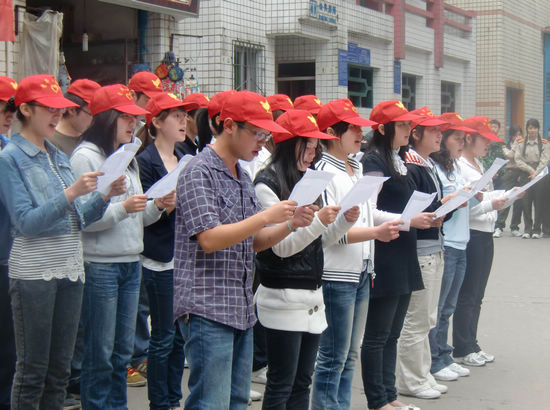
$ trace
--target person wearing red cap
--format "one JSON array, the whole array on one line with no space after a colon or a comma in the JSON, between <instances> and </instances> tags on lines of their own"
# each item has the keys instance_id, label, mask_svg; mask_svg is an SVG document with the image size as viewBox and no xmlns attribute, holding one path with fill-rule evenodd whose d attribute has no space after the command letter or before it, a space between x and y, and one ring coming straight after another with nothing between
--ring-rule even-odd
<instances>
[{"instance_id":1,"label":"person wearing red cap","mask_svg":"<svg viewBox=\"0 0 550 410\"><path fill-rule=\"evenodd\" d=\"M294 108L308 111L316 117L320 109L323 105L321 101L317 96L313 95L305 95L297 97L294 101Z\"/></svg>"},{"instance_id":2,"label":"person wearing red cap","mask_svg":"<svg viewBox=\"0 0 550 410\"><path fill-rule=\"evenodd\" d=\"M187 135L185 141L176 143L176 149L179 155L196 155L198 151L199 122L201 125L201 130L205 130L207 134L211 135L208 123L208 108L209 100L207 96L201 93L194 93L185 97L183 100L184 107L187 112L187 116L186 131ZM204 136L200 139L206 140L209 138Z\"/></svg>"},{"instance_id":3,"label":"person wearing red cap","mask_svg":"<svg viewBox=\"0 0 550 410\"><path fill-rule=\"evenodd\" d=\"M83 132L90 126L92 119L92 115L88 106L95 91L101 87L98 83L87 79L80 79L72 82L63 96L78 105L75 107L69 107L63 114L50 141L54 145L60 150L70 157L73 151L80 142L80 138Z\"/></svg>"},{"instance_id":4,"label":"person wearing red cap","mask_svg":"<svg viewBox=\"0 0 550 410\"><path fill-rule=\"evenodd\" d=\"M84 409L126 408L127 367L133 351L141 272L140 254L143 250L143 228L157 221L165 209L175 205L175 194L170 194L149 202L143 192L136 160L132 160L124 174L129 189L125 194L113 198L102 218L83 231L83 237L86 274L85 296L83 306L83 318L85 325L85 344L81 378L81 399ZM96 91L89 105L93 118L92 123L82 136L82 142L71 155L71 164L76 174L100 169L106 159L123 144L137 141L133 134L137 120L136 116L149 113L134 103L130 90L124 85L117 84L103 87Z\"/></svg>"},{"instance_id":5,"label":"person wearing red cap","mask_svg":"<svg viewBox=\"0 0 550 410\"><path fill-rule=\"evenodd\" d=\"M370 282L373 277L374 245L373 239L389 241L397 237L399 228L399 215L376 211L369 201L347 211L345 220L337 220L328 230L336 230L338 224L347 224L346 229L337 236L337 240L324 240L323 294L326 306L326 316L329 327L322 333L314 379L312 399L312 410L350 408L352 382L360 344L368 311ZM363 176L361 164L349 155L359 152L362 138L362 126L372 126L374 122L359 116L350 99L341 99L329 102L322 107L317 117L320 129L336 138L326 141L326 150L315 167L320 170L336 174L322 195L324 205L337 205Z\"/></svg>"},{"instance_id":6,"label":"person wearing red cap","mask_svg":"<svg viewBox=\"0 0 550 410\"><path fill-rule=\"evenodd\" d=\"M282 408L309 409L309 391L317 353L320 335L327 326L321 286L323 267L322 237L327 231L327 227L334 222L340 209L338 206L326 206L316 213L322 201L319 197L315 204L297 209L296 214L303 212L302 218L306 218L309 225L296 229L289 220L288 229L292 232L278 244L257 254L255 260L256 271L260 284L256 292L256 299L258 319L264 327L268 369L263 408ZM294 187L308 169L312 168L321 154L320 141L336 138L319 131L316 122L309 112L301 110L290 110L280 115L276 122L292 134L272 133L275 146L270 164L258 173L255 180L255 190L261 205L266 208L280 201L288 198ZM334 234L336 240L348 230L348 224L344 222L344 228ZM289 306L289 296L293 301Z\"/></svg>"},{"instance_id":7,"label":"person wearing red cap","mask_svg":"<svg viewBox=\"0 0 550 410\"><path fill-rule=\"evenodd\" d=\"M181 333L173 322L173 271L175 208L168 208L160 220L144 229L144 247L141 258L142 266L142 286L146 291L150 313L152 330L147 353L147 385L149 402L152 409L179 409L182 396L181 385L185 359L183 347L184 343ZM176 168L181 157L175 149L175 144L186 139L186 114L183 103L175 94L162 93L152 97L147 104L146 124L150 133L154 139L137 157L143 191L145 192L155 183Z\"/></svg>"},{"instance_id":8,"label":"person wearing red cap","mask_svg":"<svg viewBox=\"0 0 550 410\"><path fill-rule=\"evenodd\" d=\"M277 120L279 116L285 112L294 108L293 102L287 95L283 94L275 94L266 97L266 98L270 105L271 109L273 113L274 120Z\"/></svg>"},{"instance_id":9,"label":"person wearing red cap","mask_svg":"<svg viewBox=\"0 0 550 410\"><path fill-rule=\"evenodd\" d=\"M466 272L458 298L453 320L453 357L456 362L469 366L483 366L487 363L494 361L495 357L481 349L477 340L477 329L483 297L491 269L494 251L493 234L498 211L506 205L507 201L499 192L495 192L491 182L485 190L469 201L470 213L470 239L467 246L467 261ZM458 165L467 185L472 185L479 180L485 171L479 158L485 156L492 141L502 142L491 130L488 117L475 116L465 119L464 125L477 131L466 135L464 151L458 161Z\"/></svg>"},{"instance_id":10,"label":"person wearing red cap","mask_svg":"<svg viewBox=\"0 0 550 410\"><path fill-rule=\"evenodd\" d=\"M14 98L17 88L17 82L9 77L0 76L0 149L3 149L5 145L9 142L7 135L12 123L16 110L14 102Z\"/></svg>"},{"instance_id":11,"label":"person wearing red cap","mask_svg":"<svg viewBox=\"0 0 550 410\"><path fill-rule=\"evenodd\" d=\"M241 91L227 98L219 116L225 127L214 144L206 147L190 161L178 179L174 267L174 316L178 321L185 340L185 354L188 359L190 373L189 384L190 395L186 398L185 409L213 408L246 409L248 405L252 364L252 328L255 322L252 288L252 270L253 252L268 249L290 233L286 220L295 228L299 226L293 217L296 201L282 201L263 211L257 199L249 176L238 163L239 159L251 161L265 143L270 132L289 133L274 122L269 104L264 97L249 91Z\"/></svg>"},{"instance_id":12,"label":"person wearing red cap","mask_svg":"<svg viewBox=\"0 0 550 410\"><path fill-rule=\"evenodd\" d=\"M223 132L223 122L219 120L219 115L226 99L237 92L236 90L227 90L214 94L208 104L208 117L209 119L208 124L210 129L210 133L201 130L203 122L199 122L198 148L199 152L207 145L214 142L216 137Z\"/></svg>"},{"instance_id":13,"label":"person wearing red cap","mask_svg":"<svg viewBox=\"0 0 550 410\"><path fill-rule=\"evenodd\" d=\"M402 231L397 239L390 243L375 241L374 271L378 273L371 289L369 308L361 355L363 383L369 408L381 409L408 408L398 400L395 384L396 347L412 292L423 288L421 273L416 250L416 229L427 229L433 226L434 213L423 212L410 220L410 231ZM420 117L409 113L400 101L392 100L379 103L371 112L370 119L378 124L373 127L374 133L368 147L369 151L361 160L364 174L392 177L384 183L377 197L377 208L388 212L401 213L415 189L414 181L407 177L407 169L403 161L405 152L409 142L410 122Z\"/></svg>"},{"instance_id":14,"label":"person wearing red cap","mask_svg":"<svg viewBox=\"0 0 550 410\"><path fill-rule=\"evenodd\" d=\"M113 183L108 195L102 196L96 191L99 172L87 172L75 178L67 157L46 140L53 134L63 110L76 105L64 98L59 85L52 75L33 75L22 80L15 95L16 114L22 125L20 133L14 135L8 145L0 154L0 197L9 214L14 233L14 239L9 261L10 292L15 328L15 337L18 357L11 398L11 408L15 410L37 408L62 408L79 321L84 282L83 249L80 231L102 217L111 196L125 192L124 180L119 179Z\"/></svg>"},{"instance_id":15,"label":"person wearing red cap","mask_svg":"<svg viewBox=\"0 0 550 410\"><path fill-rule=\"evenodd\" d=\"M155 95L163 92L162 81L153 73L145 71L141 71L133 75L128 84L128 87L131 93L133 99L136 105L144 110L148 100Z\"/></svg>"},{"instance_id":16,"label":"person wearing red cap","mask_svg":"<svg viewBox=\"0 0 550 410\"><path fill-rule=\"evenodd\" d=\"M417 253L421 271L424 289L412 292L397 348L396 381L399 394L425 399L433 399L438 398L447 391L447 386L439 384L430 373L431 365L431 358L429 340L429 331L436 325L437 309L443 272L444 250L442 231L440 225L427 229L417 231ZM405 153L405 162L408 177L413 181L417 191L429 194L435 193L436 195L432 203L423 211L432 213L456 194L454 192L444 196L441 182L437 174L434 161L430 158L431 154L440 150L442 136L441 127L447 123L435 116L427 106L410 112L422 117L412 121L412 129L409 140L410 144L409 151Z\"/></svg>"}]
</instances>

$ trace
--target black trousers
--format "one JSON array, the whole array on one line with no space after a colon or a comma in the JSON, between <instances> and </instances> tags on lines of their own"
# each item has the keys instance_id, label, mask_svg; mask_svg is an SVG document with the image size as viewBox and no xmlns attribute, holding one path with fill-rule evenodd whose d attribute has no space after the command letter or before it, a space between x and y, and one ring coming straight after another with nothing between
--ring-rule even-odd
<instances>
[{"instance_id":1,"label":"black trousers","mask_svg":"<svg viewBox=\"0 0 550 410\"><path fill-rule=\"evenodd\" d=\"M399 296L389 296L377 298L371 298L369 304L369 310L361 354L362 376L364 389L366 394L369 408L374 409L379 408L397 399L397 391L395 387L395 374L397 343L404 321L411 295L407 294Z\"/></svg>"},{"instance_id":2,"label":"black trousers","mask_svg":"<svg viewBox=\"0 0 550 410\"><path fill-rule=\"evenodd\" d=\"M15 373L16 353L14 331L10 298L8 292L9 288L8 269L7 265L0 265L0 324L2 324L2 329L0 332L0 410L10 410L10 399L14 373Z\"/></svg>"},{"instance_id":3,"label":"black trousers","mask_svg":"<svg viewBox=\"0 0 550 410\"><path fill-rule=\"evenodd\" d=\"M477 331L483 298L491 269L494 251L492 232L485 232L474 230L470 230L470 240L467 246L467 264L466 271L462 286L459 295L453 321L453 335L454 357L462 357L481 350L477 340Z\"/></svg>"},{"instance_id":4,"label":"black trousers","mask_svg":"<svg viewBox=\"0 0 550 410\"><path fill-rule=\"evenodd\" d=\"M320 334L314 334L303 332L286 331L264 328L266 333L268 366L266 387L262 406L262 410L305 410L309 409L310 389L320 337Z\"/></svg>"}]
</instances>

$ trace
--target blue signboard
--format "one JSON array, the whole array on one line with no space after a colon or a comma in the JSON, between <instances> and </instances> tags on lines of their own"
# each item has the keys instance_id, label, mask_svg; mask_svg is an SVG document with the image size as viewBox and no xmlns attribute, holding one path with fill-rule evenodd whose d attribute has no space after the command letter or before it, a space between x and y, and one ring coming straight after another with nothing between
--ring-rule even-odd
<instances>
[{"instance_id":1,"label":"blue signboard","mask_svg":"<svg viewBox=\"0 0 550 410\"><path fill-rule=\"evenodd\" d=\"M401 84L402 80L401 67L401 62L399 61L394 61L394 93L397 94L401 94Z\"/></svg>"},{"instance_id":2,"label":"blue signboard","mask_svg":"<svg viewBox=\"0 0 550 410\"><path fill-rule=\"evenodd\" d=\"M348 86L348 64L350 63L359 65L364 66L370 66L370 51L371 50L359 47L356 43L348 43L348 49L344 50L338 49L338 86Z\"/></svg>"}]
</instances>

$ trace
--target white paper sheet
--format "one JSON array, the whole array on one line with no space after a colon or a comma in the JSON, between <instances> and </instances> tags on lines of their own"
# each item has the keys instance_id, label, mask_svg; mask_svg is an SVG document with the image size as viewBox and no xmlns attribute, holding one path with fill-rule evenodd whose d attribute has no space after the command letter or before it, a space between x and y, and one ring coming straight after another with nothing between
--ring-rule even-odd
<instances>
[{"instance_id":1,"label":"white paper sheet","mask_svg":"<svg viewBox=\"0 0 550 410\"><path fill-rule=\"evenodd\" d=\"M390 177L383 177L369 176L367 175L360 179L346 195L342 199L339 204L341 208L340 213L344 212L356 205L360 205L370 199L374 193L379 191L380 186Z\"/></svg>"},{"instance_id":2,"label":"white paper sheet","mask_svg":"<svg viewBox=\"0 0 550 410\"><path fill-rule=\"evenodd\" d=\"M510 201L515 200L516 197L525 191L538 182L543 178L549 173L548 167L545 167L543 171L541 172L530 181L521 187L515 190L513 189L506 192L504 194L508 199Z\"/></svg>"},{"instance_id":3,"label":"white paper sheet","mask_svg":"<svg viewBox=\"0 0 550 410\"><path fill-rule=\"evenodd\" d=\"M135 137L133 142L123 145L107 158L98 171L104 172L104 175L98 177L97 191L104 195L108 194L110 188L110 184L122 175L123 175L126 169L134 157L141 145L141 141Z\"/></svg>"},{"instance_id":4,"label":"white paper sheet","mask_svg":"<svg viewBox=\"0 0 550 410\"><path fill-rule=\"evenodd\" d=\"M495 174L499 171L500 168L506 164L510 160L505 160L501 158L496 158L491 166L473 186L472 189L472 196L486 187L493 178Z\"/></svg>"},{"instance_id":5,"label":"white paper sheet","mask_svg":"<svg viewBox=\"0 0 550 410\"><path fill-rule=\"evenodd\" d=\"M409 200L402 213L401 219L406 225L410 225L410 220L419 214L430 205L433 201L437 194L436 192L429 194L417 191L414 191Z\"/></svg>"},{"instance_id":6,"label":"white paper sheet","mask_svg":"<svg viewBox=\"0 0 550 410\"><path fill-rule=\"evenodd\" d=\"M468 201L473 197L471 190L465 191L467 190L459 190L454 197L450 199L444 204L436 210L435 209L436 219L446 215Z\"/></svg>"},{"instance_id":7,"label":"white paper sheet","mask_svg":"<svg viewBox=\"0 0 550 410\"><path fill-rule=\"evenodd\" d=\"M193 157L192 155L184 155L180 160L176 168L168 173L154 184L147 190L146 194L148 198L157 198L162 197L166 195L175 189L176 189L179 175Z\"/></svg>"},{"instance_id":8,"label":"white paper sheet","mask_svg":"<svg viewBox=\"0 0 550 410\"><path fill-rule=\"evenodd\" d=\"M330 172L307 169L306 173L294 187L288 199L298 203L298 207L312 204L321 194L333 178L336 175Z\"/></svg>"}]
</instances>

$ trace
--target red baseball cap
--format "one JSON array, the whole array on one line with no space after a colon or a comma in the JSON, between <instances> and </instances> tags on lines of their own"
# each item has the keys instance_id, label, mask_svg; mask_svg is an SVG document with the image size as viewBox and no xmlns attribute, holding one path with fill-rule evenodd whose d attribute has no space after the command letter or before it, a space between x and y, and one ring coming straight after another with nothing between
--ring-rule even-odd
<instances>
[{"instance_id":1,"label":"red baseball cap","mask_svg":"<svg viewBox=\"0 0 550 410\"><path fill-rule=\"evenodd\" d=\"M275 122L291 133L283 133L273 132L272 136L275 144L296 137L304 137L322 139L326 140L331 139L338 139L338 137L327 134L320 131L317 122L311 113L305 110L298 110L294 109L284 112Z\"/></svg>"},{"instance_id":2,"label":"red baseball cap","mask_svg":"<svg viewBox=\"0 0 550 410\"><path fill-rule=\"evenodd\" d=\"M447 123L440 128L444 131L451 129L454 130L463 131L467 133L475 133L477 131L472 128L467 127L463 125L464 121L459 114L455 112L449 113L443 113L438 117Z\"/></svg>"},{"instance_id":3,"label":"red baseball cap","mask_svg":"<svg viewBox=\"0 0 550 410\"><path fill-rule=\"evenodd\" d=\"M288 133L285 129L274 122L269 103L266 98L254 92L243 90L229 96L226 100L222 108L220 115L220 120L224 121L229 118L237 122L247 122L263 129L273 132Z\"/></svg>"},{"instance_id":4,"label":"red baseball cap","mask_svg":"<svg viewBox=\"0 0 550 410\"><path fill-rule=\"evenodd\" d=\"M236 93L236 90L228 90L217 93L213 95L208 104L208 109L209 117L212 118L217 114L221 112L222 107L225 102L226 98Z\"/></svg>"},{"instance_id":5,"label":"red baseball cap","mask_svg":"<svg viewBox=\"0 0 550 410\"><path fill-rule=\"evenodd\" d=\"M149 113L135 104L131 94L129 88L121 84L115 84L102 87L96 91L89 105L90 110L93 115L112 109L114 109L120 112L135 115L144 115Z\"/></svg>"},{"instance_id":6,"label":"red baseball cap","mask_svg":"<svg viewBox=\"0 0 550 410\"><path fill-rule=\"evenodd\" d=\"M317 116L317 120L320 130L324 130L337 123L342 121L351 124L361 126L370 126L377 125L374 121L361 117L353 104L349 99L345 98L346 99L341 99L330 101L321 107Z\"/></svg>"},{"instance_id":7,"label":"red baseball cap","mask_svg":"<svg viewBox=\"0 0 550 410\"><path fill-rule=\"evenodd\" d=\"M447 123L440 118L435 116L431 110L426 106L419 109L414 110L409 113L416 114L420 116L420 118L411 121L411 130L418 126L430 127L433 126L441 126Z\"/></svg>"},{"instance_id":8,"label":"red baseball cap","mask_svg":"<svg viewBox=\"0 0 550 410\"><path fill-rule=\"evenodd\" d=\"M16 93L18 87L17 82L13 79L9 77L4 76L0 76L0 101L7 101L14 97Z\"/></svg>"},{"instance_id":9,"label":"red baseball cap","mask_svg":"<svg viewBox=\"0 0 550 410\"><path fill-rule=\"evenodd\" d=\"M375 106L370 115L370 119L377 122L379 124L386 124L390 122L403 121L411 121L419 118L419 116L415 114L409 112L402 102L398 100L390 100L379 103ZM376 130L377 126L371 127Z\"/></svg>"},{"instance_id":10,"label":"red baseball cap","mask_svg":"<svg viewBox=\"0 0 550 410\"><path fill-rule=\"evenodd\" d=\"M283 94L274 94L266 97L270 105L272 111L282 110L283 111L287 111L294 108L293 102L287 95Z\"/></svg>"},{"instance_id":11,"label":"red baseball cap","mask_svg":"<svg viewBox=\"0 0 550 410\"><path fill-rule=\"evenodd\" d=\"M183 103L186 111L191 111L203 107L208 107L209 103L209 98L205 94L199 93L192 93L187 96L183 99Z\"/></svg>"},{"instance_id":12,"label":"red baseball cap","mask_svg":"<svg viewBox=\"0 0 550 410\"><path fill-rule=\"evenodd\" d=\"M85 102L89 104L94 94L101 86L97 82L87 79L78 79L71 83L67 90L67 92L82 98Z\"/></svg>"},{"instance_id":13,"label":"red baseball cap","mask_svg":"<svg viewBox=\"0 0 550 410\"><path fill-rule=\"evenodd\" d=\"M128 88L136 92L141 92L145 94L150 98L159 93L163 92L162 83L158 76L150 72L142 71L135 74L130 80L128 84Z\"/></svg>"},{"instance_id":14,"label":"red baseball cap","mask_svg":"<svg viewBox=\"0 0 550 410\"><path fill-rule=\"evenodd\" d=\"M171 93L164 93L160 94L157 94L154 96L147 102L146 109L149 113L145 115L146 124L150 126L151 120L162 112L162 111L174 108L180 107L184 108L184 103L175 95Z\"/></svg>"},{"instance_id":15,"label":"red baseball cap","mask_svg":"<svg viewBox=\"0 0 550 410\"><path fill-rule=\"evenodd\" d=\"M15 96L15 105L18 106L23 103L35 101L42 105L52 108L59 108L78 107L78 105L65 98L59 85L53 76L48 74L39 74L26 77L19 84Z\"/></svg>"},{"instance_id":16,"label":"red baseball cap","mask_svg":"<svg viewBox=\"0 0 550 410\"><path fill-rule=\"evenodd\" d=\"M476 133L492 141L499 142L504 142L491 131L490 125L490 121L488 117L478 116L473 116L464 120L464 126L474 129Z\"/></svg>"},{"instance_id":17,"label":"red baseball cap","mask_svg":"<svg viewBox=\"0 0 550 410\"><path fill-rule=\"evenodd\" d=\"M296 98L294 102L294 108L308 111L313 114L318 114L320 109L323 105L320 99L314 95L304 95Z\"/></svg>"}]
</instances>

